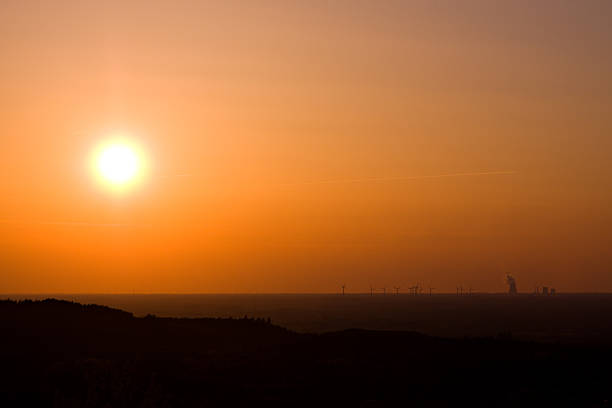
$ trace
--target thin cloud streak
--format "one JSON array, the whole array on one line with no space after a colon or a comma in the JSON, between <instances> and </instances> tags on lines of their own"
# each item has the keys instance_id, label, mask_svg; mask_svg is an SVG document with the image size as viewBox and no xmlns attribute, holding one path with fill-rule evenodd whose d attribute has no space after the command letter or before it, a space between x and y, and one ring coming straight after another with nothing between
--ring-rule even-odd
<instances>
[{"instance_id":1,"label":"thin cloud streak","mask_svg":"<svg viewBox=\"0 0 612 408\"><path fill-rule=\"evenodd\" d=\"M4 220L0 220L0 224L27 225L51 225L64 226L87 227L112 227L110 228L123 227L149 226L147 225L128 224L116 223L98 223L76 222L54 221L36 221L14 220L6 219Z\"/></svg>"},{"instance_id":2,"label":"thin cloud streak","mask_svg":"<svg viewBox=\"0 0 612 408\"><path fill-rule=\"evenodd\" d=\"M402 181L422 179L437 178L462 177L475 176L507 175L519 174L517 171L483 171L481 172L475 172L453 173L433 175L410 176L396 177L367 178L351 179L324 180L316 181L308 181L297 183L284 183L281 185L300 185L323 184L350 183L384 182L393 181Z\"/></svg>"}]
</instances>

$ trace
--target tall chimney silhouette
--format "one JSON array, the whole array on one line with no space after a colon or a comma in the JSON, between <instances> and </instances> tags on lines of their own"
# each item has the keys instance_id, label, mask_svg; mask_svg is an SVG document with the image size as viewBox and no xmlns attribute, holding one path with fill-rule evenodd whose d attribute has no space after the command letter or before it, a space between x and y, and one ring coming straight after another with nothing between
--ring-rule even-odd
<instances>
[{"instance_id":1,"label":"tall chimney silhouette","mask_svg":"<svg viewBox=\"0 0 612 408\"><path fill-rule=\"evenodd\" d=\"M508 292L511 295L515 295L518 293L517 289L516 282L515 278L511 275L510 274L506 274L506 281L509 287Z\"/></svg>"}]
</instances>

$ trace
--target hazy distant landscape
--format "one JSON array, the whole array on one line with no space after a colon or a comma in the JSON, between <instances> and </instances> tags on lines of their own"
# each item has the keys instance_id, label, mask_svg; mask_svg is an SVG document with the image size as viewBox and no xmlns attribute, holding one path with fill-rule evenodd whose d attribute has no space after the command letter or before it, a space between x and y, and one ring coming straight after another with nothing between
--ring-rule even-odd
<instances>
[{"instance_id":1,"label":"hazy distant landscape","mask_svg":"<svg viewBox=\"0 0 612 408\"><path fill-rule=\"evenodd\" d=\"M141 295L68 294L22 295L2 295L2 298L21 299L42 299L50 297L88 304L99 304L121 309L140 317L150 314L162 317L249 317L270 318L273 323L300 332L326 332L354 328L381 330L408 330L436 336L471 337L507 335L526 340L599 343L612 342L612 294L560 294L553 296L537 296L529 294L510 296L506 294L474 294L470 296L457 296L453 294L416 295L396 294L348 294L344 296L337 294L208 294L181 295L165 294Z\"/></svg>"}]
</instances>

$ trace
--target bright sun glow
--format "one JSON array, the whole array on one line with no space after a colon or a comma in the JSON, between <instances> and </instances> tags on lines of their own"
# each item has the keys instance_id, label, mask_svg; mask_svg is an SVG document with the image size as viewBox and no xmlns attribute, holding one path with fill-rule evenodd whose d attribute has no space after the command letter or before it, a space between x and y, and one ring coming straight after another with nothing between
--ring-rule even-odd
<instances>
[{"instance_id":1,"label":"bright sun glow","mask_svg":"<svg viewBox=\"0 0 612 408\"><path fill-rule=\"evenodd\" d=\"M103 181L115 187L123 187L132 183L140 177L143 170L143 160L137 149L128 143L123 141L113 141L113 142L105 144L98 149L94 159L96 172Z\"/></svg>"}]
</instances>

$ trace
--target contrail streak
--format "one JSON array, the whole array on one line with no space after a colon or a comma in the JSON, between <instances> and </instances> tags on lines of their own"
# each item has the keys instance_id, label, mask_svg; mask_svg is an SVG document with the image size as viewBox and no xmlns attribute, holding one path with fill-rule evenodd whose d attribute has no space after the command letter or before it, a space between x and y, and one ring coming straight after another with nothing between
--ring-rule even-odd
<instances>
[{"instance_id":1,"label":"contrail streak","mask_svg":"<svg viewBox=\"0 0 612 408\"><path fill-rule=\"evenodd\" d=\"M394 177L367 178L347 179L326 180L314 181L308 181L297 183L284 183L281 185L299 185L322 184L351 183L383 182L392 181L401 181L422 179L437 178L459 177L476 176L501 175L509 175L518 174L518 171L484 171L480 172L473 172L453 173L433 175L410 176Z\"/></svg>"},{"instance_id":2,"label":"contrail streak","mask_svg":"<svg viewBox=\"0 0 612 408\"><path fill-rule=\"evenodd\" d=\"M32 225L53 225L64 226L87 227L132 227L137 225L132 224L110 223L98 223L76 222L52 221L36 221L14 220L6 220L0 220L0 224Z\"/></svg>"}]
</instances>

